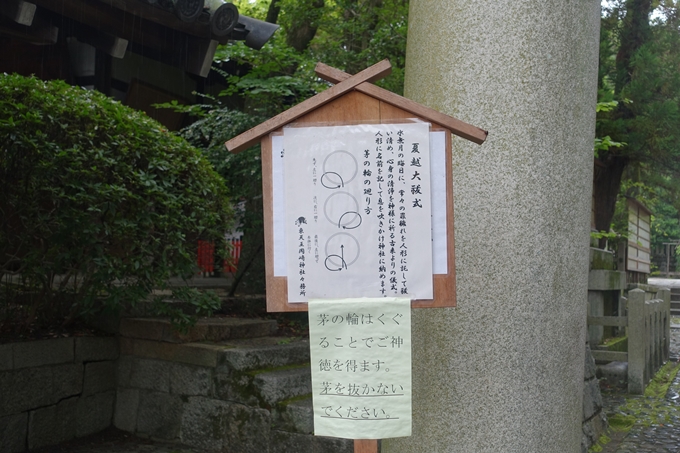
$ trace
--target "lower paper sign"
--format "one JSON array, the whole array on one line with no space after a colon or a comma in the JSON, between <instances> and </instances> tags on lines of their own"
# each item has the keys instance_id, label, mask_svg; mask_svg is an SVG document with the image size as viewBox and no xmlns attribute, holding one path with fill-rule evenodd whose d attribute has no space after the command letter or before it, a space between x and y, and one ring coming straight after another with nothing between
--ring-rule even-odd
<instances>
[{"instance_id":1,"label":"lower paper sign","mask_svg":"<svg viewBox=\"0 0 680 453\"><path fill-rule=\"evenodd\" d=\"M355 439L376 439L411 436L411 323L409 298L361 298L355 299L309 300L309 314L312 381L315 435Z\"/></svg>"}]
</instances>

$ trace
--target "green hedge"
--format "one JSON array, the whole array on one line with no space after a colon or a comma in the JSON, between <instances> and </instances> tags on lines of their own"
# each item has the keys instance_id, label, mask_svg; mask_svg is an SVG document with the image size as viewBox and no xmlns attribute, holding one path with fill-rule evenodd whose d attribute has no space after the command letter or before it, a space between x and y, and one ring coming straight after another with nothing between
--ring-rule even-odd
<instances>
[{"instance_id":1,"label":"green hedge","mask_svg":"<svg viewBox=\"0 0 680 453\"><path fill-rule=\"evenodd\" d=\"M221 241L232 219L225 187L221 179L197 150L146 116L96 92L72 87L61 81L46 82L31 78L0 74L0 276L4 282L0 295L6 300L5 313L22 309L27 322L33 322L43 312L53 315L63 313L67 321L100 305L115 308L147 297L152 288L162 286L170 276L179 275L187 277L195 273L197 239Z\"/></svg>"}]
</instances>

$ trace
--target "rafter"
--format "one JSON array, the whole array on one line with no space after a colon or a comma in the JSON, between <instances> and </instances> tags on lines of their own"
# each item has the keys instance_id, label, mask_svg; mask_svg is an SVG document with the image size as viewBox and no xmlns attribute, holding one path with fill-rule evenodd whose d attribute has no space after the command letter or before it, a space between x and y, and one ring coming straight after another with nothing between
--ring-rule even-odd
<instances>
[{"instance_id":1,"label":"rafter","mask_svg":"<svg viewBox=\"0 0 680 453\"><path fill-rule=\"evenodd\" d=\"M31 26L21 25L5 17L0 17L0 34L25 41L35 44L42 45L55 44L57 41L59 29L49 21L38 16L33 19Z\"/></svg>"},{"instance_id":2,"label":"rafter","mask_svg":"<svg viewBox=\"0 0 680 453\"><path fill-rule=\"evenodd\" d=\"M36 5L22 0L3 0L0 3L0 13L18 24L28 26L32 24L36 10Z\"/></svg>"},{"instance_id":3,"label":"rafter","mask_svg":"<svg viewBox=\"0 0 680 453\"><path fill-rule=\"evenodd\" d=\"M127 0L107 0L103 1L87 0L33 0L40 8L69 19L69 28L64 32L79 36L84 26L96 30L101 36L93 35L90 30L87 40L110 55L119 56L124 48L148 50L152 52L143 51L146 55L153 54L155 59L204 77L208 72L218 43L208 37L200 37L169 26L162 25L147 19L134 14L139 6L148 8L150 6L135 0L135 7L126 10L121 7L127 5ZM159 9L157 14L163 13L169 15L168 23L174 26L179 20L173 15Z\"/></svg>"}]
</instances>

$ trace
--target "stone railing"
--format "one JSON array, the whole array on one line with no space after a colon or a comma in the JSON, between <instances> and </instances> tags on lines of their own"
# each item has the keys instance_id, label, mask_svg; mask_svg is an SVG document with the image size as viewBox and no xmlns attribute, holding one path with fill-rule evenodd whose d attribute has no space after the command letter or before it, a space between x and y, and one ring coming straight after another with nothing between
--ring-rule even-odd
<instances>
[{"instance_id":1,"label":"stone railing","mask_svg":"<svg viewBox=\"0 0 680 453\"><path fill-rule=\"evenodd\" d=\"M613 361L628 362L628 392L634 394L642 394L650 379L661 366L668 360L670 341L670 293L669 289L663 289L651 294L640 289L633 289L628 292L627 309L627 316L588 316L588 325L626 327L628 336L628 352L592 350L593 357L598 361Z\"/></svg>"}]
</instances>

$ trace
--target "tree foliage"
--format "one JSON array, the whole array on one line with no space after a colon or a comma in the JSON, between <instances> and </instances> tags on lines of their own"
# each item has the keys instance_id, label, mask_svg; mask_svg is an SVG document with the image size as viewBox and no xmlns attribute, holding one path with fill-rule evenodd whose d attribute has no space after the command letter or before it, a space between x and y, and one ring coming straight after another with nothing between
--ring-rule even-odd
<instances>
[{"instance_id":1,"label":"tree foliage","mask_svg":"<svg viewBox=\"0 0 680 453\"><path fill-rule=\"evenodd\" d=\"M596 229L608 231L614 217L617 196L632 196L640 199L651 208L658 206L657 220L651 236L658 234L660 238L668 234L668 229L653 231L666 222L660 222L661 215L669 215L680 208L676 195L680 191L680 72L680 35L677 4L669 1L659 3L648 0L620 0L608 2L602 13L599 80L599 103L615 107L597 111L597 135L602 141L596 144L596 160L594 186Z\"/></svg>"},{"instance_id":2,"label":"tree foliage","mask_svg":"<svg viewBox=\"0 0 680 453\"><path fill-rule=\"evenodd\" d=\"M15 75L0 75L0 278L2 282L0 314L29 323L60 317L68 322L99 307L119 308L147 298L153 288L163 287L171 276L191 277L195 272L197 239L220 240L232 220L224 183L197 150L144 115L96 92L71 87L60 81L46 82ZM197 309L209 307L213 300L191 298ZM182 298L192 296L184 288Z\"/></svg>"},{"instance_id":3,"label":"tree foliage","mask_svg":"<svg viewBox=\"0 0 680 453\"><path fill-rule=\"evenodd\" d=\"M246 216L243 220L244 247L235 282L239 284L242 276L263 251L261 173L258 147L236 155L230 155L224 147L224 141L326 89L330 84L318 78L314 72L315 64L320 61L350 73L355 73L386 58L391 61L393 68L392 75L376 83L397 93L402 93L408 6L408 0L244 0L234 2L242 13L260 19L278 23L282 27L260 51L254 51L239 41L220 47L216 54L216 65L224 77L227 88L203 107L202 118L180 133L195 146L202 148L224 178L234 198L246 203Z\"/></svg>"},{"instance_id":4,"label":"tree foliage","mask_svg":"<svg viewBox=\"0 0 680 453\"><path fill-rule=\"evenodd\" d=\"M313 73L314 65L320 61L353 74L386 58L392 63L393 73L376 84L399 94L403 93L403 69L405 64L408 6L408 0L257 0L253 2L241 0L234 2L243 13L263 20L267 19L279 24L281 28L261 51L250 50L241 43L234 43L221 47L216 56L218 60L230 60L249 67L245 79L259 79L280 76L290 76L308 85L312 91L310 95L326 86Z\"/></svg>"}]
</instances>

